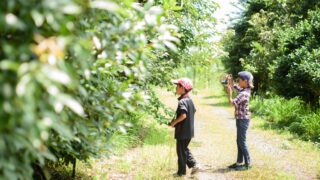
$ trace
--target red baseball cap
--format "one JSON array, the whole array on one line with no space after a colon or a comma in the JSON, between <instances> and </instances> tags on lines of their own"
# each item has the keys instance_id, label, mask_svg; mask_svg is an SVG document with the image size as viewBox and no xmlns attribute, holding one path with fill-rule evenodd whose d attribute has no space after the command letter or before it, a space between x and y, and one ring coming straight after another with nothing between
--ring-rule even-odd
<instances>
[{"instance_id":1,"label":"red baseball cap","mask_svg":"<svg viewBox=\"0 0 320 180\"><path fill-rule=\"evenodd\" d=\"M188 78L179 78L181 79L173 80L172 79L172 83L175 84L179 84L183 87L188 91L191 91L193 88L192 81Z\"/></svg>"}]
</instances>

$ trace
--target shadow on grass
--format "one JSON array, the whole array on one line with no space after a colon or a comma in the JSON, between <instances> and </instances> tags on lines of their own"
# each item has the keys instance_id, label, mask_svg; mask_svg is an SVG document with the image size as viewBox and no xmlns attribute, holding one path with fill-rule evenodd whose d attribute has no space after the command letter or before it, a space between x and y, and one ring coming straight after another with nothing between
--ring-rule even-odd
<instances>
[{"instance_id":1,"label":"shadow on grass","mask_svg":"<svg viewBox=\"0 0 320 180\"><path fill-rule=\"evenodd\" d=\"M72 179L79 180L77 179L86 180L91 180L93 177L84 173L78 172L76 172L76 174L75 178L72 178L72 171L70 170L52 170L48 171L50 172L51 179L68 180Z\"/></svg>"},{"instance_id":2,"label":"shadow on grass","mask_svg":"<svg viewBox=\"0 0 320 180\"><path fill-rule=\"evenodd\" d=\"M265 121L263 116L261 120L258 121L263 121L258 124L254 126L256 127L263 130L271 130L279 134L289 133L291 136L286 139L290 141L296 140L309 141L303 137L303 136L289 130L288 127L285 127L278 124L274 122L270 122L266 120ZM260 117L258 116L253 116L253 120L256 117ZM312 141L311 141L311 142L315 143Z\"/></svg>"},{"instance_id":3,"label":"shadow on grass","mask_svg":"<svg viewBox=\"0 0 320 180\"><path fill-rule=\"evenodd\" d=\"M217 107L229 107L230 106L228 102L220 102L216 103L206 104L203 105L207 105Z\"/></svg>"},{"instance_id":4,"label":"shadow on grass","mask_svg":"<svg viewBox=\"0 0 320 180\"><path fill-rule=\"evenodd\" d=\"M216 173L223 173L221 174L227 173L233 171L233 170L228 168L227 166L226 168L222 168L216 169L211 172Z\"/></svg>"},{"instance_id":5,"label":"shadow on grass","mask_svg":"<svg viewBox=\"0 0 320 180\"><path fill-rule=\"evenodd\" d=\"M280 126L275 123L267 122L269 121L264 121L264 122L258 125L257 127L264 130L274 130L281 131L281 130Z\"/></svg>"},{"instance_id":6,"label":"shadow on grass","mask_svg":"<svg viewBox=\"0 0 320 180\"><path fill-rule=\"evenodd\" d=\"M217 168L218 169L208 166L206 166L208 167L203 169L199 172L215 173L219 174L223 174L233 171L233 170L227 167L223 167Z\"/></svg>"},{"instance_id":7,"label":"shadow on grass","mask_svg":"<svg viewBox=\"0 0 320 180\"><path fill-rule=\"evenodd\" d=\"M233 171L233 170L226 167L227 168L223 168L213 169L214 168L205 169L199 172L213 173L216 174L225 174L230 172Z\"/></svg>"}]
</instances>

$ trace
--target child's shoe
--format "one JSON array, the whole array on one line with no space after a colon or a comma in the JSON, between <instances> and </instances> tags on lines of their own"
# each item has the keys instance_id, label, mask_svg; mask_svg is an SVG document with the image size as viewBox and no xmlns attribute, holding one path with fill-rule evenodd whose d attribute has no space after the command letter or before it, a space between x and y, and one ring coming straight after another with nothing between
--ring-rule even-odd
<instances>
[{"instance_id":1,"label":"child's shoe","mask_svg":"<svg viewBox=\"0 0 320 180\"><path fill-rule=\"evenodd\" d=\"M241 166L241 164L237 163L235 163L227 167L230 169L234 169L237 168Z\"/></svg>"},{"instance_id":2,"label":"child's shoe","mask_svg":"<svg viewBox=\"0 0 320 180\"><path fill-rule=\"evenodd\" d=\"M199 172L201 169L199 165L196 165L192 168L191 173L191 174L195 174Z\"/></svg>"},{"instance_id":3,"label":"child's shoe","mask_svg":"<svg viewBox=\"0 0 320 180\"><path fill-rule=\"evenodd\" d=\"M234 169L237 171L243 171L248 170L252 168L253 167L248 164L244 164L246 165L239 166Z\"/></svg>"},{"instance_id":4,"label":"child's shoe","mask_svg":"<svg viewBox=\"0 0 320 180\"><path fill-rule=\"evenodd\" d=\"M182 177L186 175L187 174L175 173L174 172L173 177Z\"/></svg>"}]
</instances>

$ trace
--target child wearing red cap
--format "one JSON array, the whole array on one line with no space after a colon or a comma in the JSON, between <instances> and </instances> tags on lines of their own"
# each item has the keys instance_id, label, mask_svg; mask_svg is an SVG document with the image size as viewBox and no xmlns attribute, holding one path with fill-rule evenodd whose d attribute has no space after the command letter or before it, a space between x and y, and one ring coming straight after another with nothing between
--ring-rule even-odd
<instances>
[{"instance_id":1,"label":"child wearing red cap","mask_svg":"<svg viewBox=\"0 0 320 180\"><path fill-rule=\"evenodd\" d=\"M182 78L177 80L172 81L176 86L176 94L181 95L178 99L178 106L176 112L176 118L171 121L170 126L175 128L176 149L178 158L178 171L175 176L182 176L186 174L186 164L189 168L193 168L191 174L198 172L200 168L198 167L196 162L188 147L191 140L194 136L194 115L196 111L192 100L189 95L189 93L192 89L192 83L190 79L186 78Z\"/></svg>"}]
</instances>

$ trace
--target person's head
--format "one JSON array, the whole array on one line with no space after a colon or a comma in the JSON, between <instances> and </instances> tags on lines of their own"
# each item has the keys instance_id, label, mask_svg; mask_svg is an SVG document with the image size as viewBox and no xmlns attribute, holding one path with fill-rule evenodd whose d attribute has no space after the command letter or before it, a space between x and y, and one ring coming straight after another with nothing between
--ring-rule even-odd
<instances>
[{"instance_id":1,"label":"person's head","mask_svg":"<svg viewBox=\"0 0 320 180\"><path fill-rule=\"evenodd\" d=\"M171 82L176 85L176 94L182 95L187 93L192 90L193 86L191 80L187 78L180 78L182 79L174 80Z\"/></svg>"},{"instance_id":2,"label":"person's head","mask_svg":"<svg viewBox=\"0 0 320 180\"><path fill-rule=\"evenodd\" d=\"M249 88L253 89L254 88L253 83L253 76L250 72L244 71L242 71L238 73L238 83L241 88Z\"/></svg>"}]
</instances>

